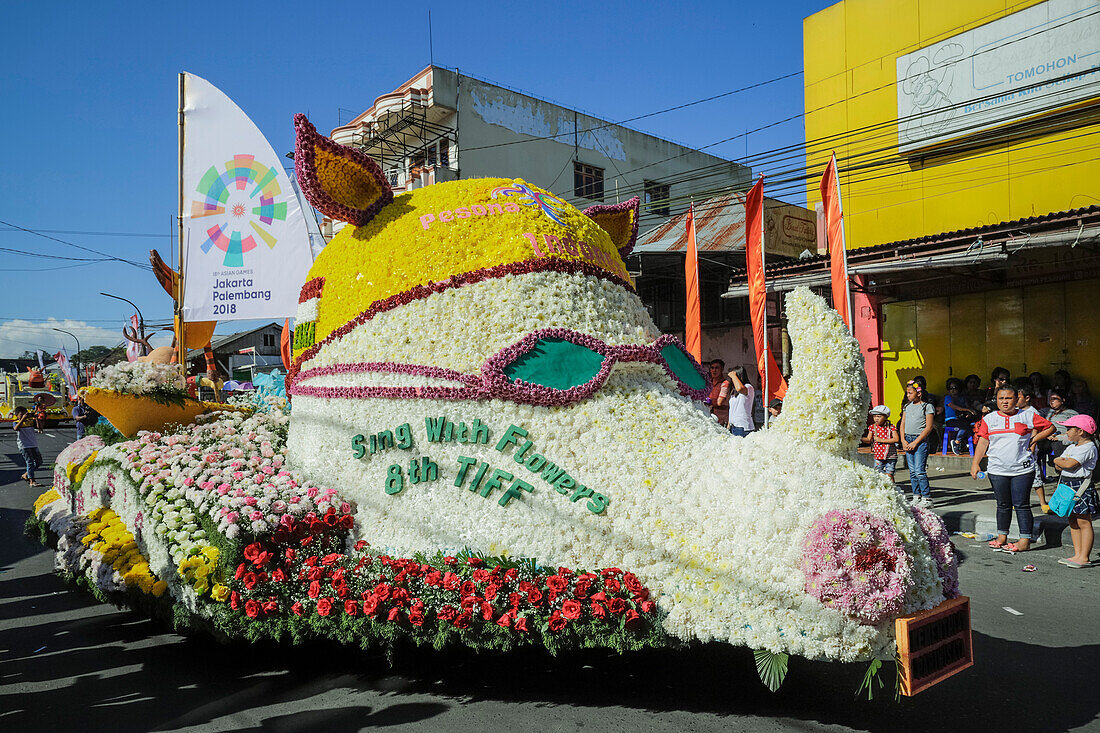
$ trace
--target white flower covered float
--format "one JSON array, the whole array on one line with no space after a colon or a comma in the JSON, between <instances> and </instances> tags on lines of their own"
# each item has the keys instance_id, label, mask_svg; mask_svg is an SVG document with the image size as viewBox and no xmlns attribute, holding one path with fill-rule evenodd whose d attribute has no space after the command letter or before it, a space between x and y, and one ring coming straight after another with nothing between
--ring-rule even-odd
<instances>
[{"instance_id":1,"label":"white flower covered float","mask_svg":"<svg viewBox=\"0 0 1100 733\"><path fill-rule=\"evenodd\" d=\"M621 651L698 640L749 646L766 660L782 653L842 661L894 658L894 619L935 606L958 593L956 559L942 523L933 513L908 509L883 477L854 460L868 399L859 347L824 301L801 289L786 300L795 367L782 417L768 430L737 439L719 427L698 401L708 390L707 376L676 339L659 333L638 297L623 263L637 234L637 200L580 211L523 180L481 179L439 184L394 197L374 161L321 137L299 116L296 163L303 189L315 207L348 224L319 256L300 295L288 388L294 417L272 402L258 412L222 411L110 446L90 436L60 455L53 487L38 499L31 525L56 547L59 572L106 600L170 616L179 628L212 630L221 636L301 642L320 637L391 650L400 642L502 651L529 644L558 649L599 646Z\"/></svg>"},{"instance_id":2,"label":"white flower covered float","mask_svg":"<svg viewBox=\"0 0 1100 733\"><path fill-rule=\"evenodd\" d=\"M697 401L707 377L676 341L658 333L621 263L636 235L637 201L582 212L522 180L470 180L432 186L394 198L371 160L318 136L300 116L297 160L302 187L315 207L349 223L318 258L302 293L290 379L295 411L288 442L290 463L325 485L339 486L356 507L360 537L397 554L474 547L499 555L531 557L546 565L628 568L652 590L668 633L682 639L717 640L814 658L845 660L893 657L893 618L943 602L944 584L924 533L887 481L854 459L869 397L858 346L825 302L802 289L788 297L787 310L794 346L793 376L782 416L771 429L740 440L719 428Z\"/></svg>"}]
</instances>

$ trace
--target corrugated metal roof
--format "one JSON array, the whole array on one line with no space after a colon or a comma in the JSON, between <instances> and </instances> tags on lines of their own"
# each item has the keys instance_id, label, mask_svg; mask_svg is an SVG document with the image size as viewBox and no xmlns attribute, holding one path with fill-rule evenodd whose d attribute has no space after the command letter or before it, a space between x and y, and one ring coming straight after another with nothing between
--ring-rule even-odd
<instances>
[{"instance_id":1,"label":"corrugated metal roof","mask_svg":"<svg viewBox=\"0 0 1100 733\"><path fill-rule=\"evenodd\" d=\"M216 335L211 339L211 348L215 351L233 341L271 327L275 327L281 330L283 325L276 322L272 322L255 328L230 334ZM204 353L204 349L193 349L188 351L188 359L195 355Z\"/></svg>"},{"instance_id":2,"label":"corrugated metal roof","mask_svg":"<svg viewBox=\"0 0 1100 733\"><path fill-rule=\"evenodd\" d=\"M697 247L701 251L736 251L743 250L745 239L745 193L731 193L702 201L697 205L695 218ZM641 235L633 253L650 253L683 251L687 248L686 212L667 219L664 224Z\"/></svg>"}]
</instances>

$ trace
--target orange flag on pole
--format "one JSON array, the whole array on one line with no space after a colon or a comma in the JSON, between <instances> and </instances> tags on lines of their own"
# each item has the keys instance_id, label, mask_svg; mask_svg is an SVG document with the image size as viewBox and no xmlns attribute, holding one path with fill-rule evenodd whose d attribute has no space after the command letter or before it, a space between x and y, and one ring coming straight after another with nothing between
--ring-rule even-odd
<instances>
[{"instance_id":1,"label":"orange flag on pole","mask_svg":"<svg viewBox=\"0 0 1100 733\"><path fill-rule=\"evenodd\" d=\"M698 259L693 204L689 209L687 221L687 250L685 264L686 297L685 345L688 351L697 361L701 362L701 336L700 303Z\"/></svg>"},{"instance_id":2,"label":"orange flag on pole","mask_svg":"<svg viewBox=\"0 0 1100 733\"><path fill-rule=\"evenodd\" d=\"M850 293L843 223L843 216L836 160L834 151L821 180L820 189L825 215L834 308L851 331L852 327L849 311Z\"/></svg>"},{"instance_id":3,"label":"orange flag on pole","mask_svg":"<svg viewBox=\"0 0 1100 733\"><path fill-rule=\"evenodd\" d=\"M292 362L291 353L292 355L291 342L291 331L289 327L289 319L285 319L283 328L281 333L280 344L280 352L283 365L289 371Z\"/></svg>"},{"instance_id":4,"label":"orange flag on pole","mask_svg":"<svg viewBox=\"0 0 1100 733\"><path fill-rule=\"evenodd\" d=\"M747 194L745 203L746 219L746 252L751 323L765 408L775 397L782 399L786 394L787 386L770 350L767 335L766 288L764 263L763 228L763 175ZM765 421L768 414L765 409Z\"/></svg>"}]
</instances>

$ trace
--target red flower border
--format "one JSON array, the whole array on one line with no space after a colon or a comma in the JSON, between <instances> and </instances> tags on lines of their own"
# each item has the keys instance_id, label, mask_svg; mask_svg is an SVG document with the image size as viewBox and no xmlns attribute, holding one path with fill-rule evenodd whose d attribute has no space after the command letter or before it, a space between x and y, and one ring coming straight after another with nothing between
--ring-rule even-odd
<instances>
[{"instance_id":1,"label":"red flower border","mask_svg":"<svg viewBox=\"0 0 1100 733\"><path fill-rule=\"evenodd\" d=\"M288 389L288 394L333 399L366 399L371 398L480 400L498 398L531 405L560 406L580 401L592 395L604 385L613 366L620 361L634 361L659 364L684 395L695 400L703 400L709 393L711 384L709 376L675 336L666 334L647 345L609 345L590 335L564 328L546 328L529 333L519 341L488 358L482 366L480 376L438 367L387 362L369 362L342 364L308 369L297 374L295 381ZM561 390L521 381L511 382L503 372L506 367L534 347L539 340L549 337L560 338L588 348L604 357L600 370L594 377L583 385ZM382 386L332 387L310 386L301 382L314 377L357 373L386 373L415 375L458 382L465 386L386 387ZM702 389L691 388L672 371L659 352L668 345L673 345L685 355L705 381Z\"/></svg>"},{"instance_id":2,"label":"red flower border","mask_svg":"<svg viewBox=\"0 0 1100 733\"><path fill-rule=\"evenodd\" d=\"M314 357L322 347L345 336L357 327L370 320L379 314L444 291L511 274L515 275L550 271L568 274L583 274L602 278L619 285L631 292L635 292L633 285L613 274L586 262L553 258L535 258L527 260L472 271L451 277L445 280L421 285L374 302L370 307L304 351L294 362L288 372L286 379L288 387L293 385L299 374L303 363Z\"/></svg>"},{"instance_id":3,"label":"red flower border","mask_svg":"<svg viewBox=\"0 0 1100 733\"><path fill-rule=\"evenodd\" d=\"M299 305L315 297L319 297L323 294L323 290L325 279L322 275L306 281L301 290L298 301Z\"/></svg>"},{"instance_id":4,"label":"red flower border","mask_svg":"<svg viewBox=\"0 0 1100 733\"><path fill-rule=\"evenodd\" d=\"M495 626L523 635L540 629L556 635L572 624L590 622L623 628L631 632L660 627L659 612L649 590L634 574L613 567L594 572L514 566L506 568L489 558L442 556L429 561L372 554L363 540L345 553L340 531L323 524L320 532L314 532L316 523L290 521L273 534L247 544L231 579L229 609L261 622L270 617L319 616L341 623L341 616L367 618L404 627L450 627L457 630Z\"/></svg>"}]
</instances>

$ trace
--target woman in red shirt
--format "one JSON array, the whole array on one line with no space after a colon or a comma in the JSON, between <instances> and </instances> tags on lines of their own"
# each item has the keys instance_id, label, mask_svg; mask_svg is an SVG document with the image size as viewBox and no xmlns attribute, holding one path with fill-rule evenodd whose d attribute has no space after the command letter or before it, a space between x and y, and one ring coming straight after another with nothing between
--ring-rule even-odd
<instances>
[{"instance_id":1,"label":"woman in red shirt","mask_svg":"<svg viewBox=\"0 0 1100 733\"><path fill-rule=\"evenodd\" d=\"M1033 451L1037 443L1052 434L1055 429L1051 423L1033 410L1021 411L1017 409L1017 389L1010 385L1003 385L996 391L998 411L986 414L978 424L975 433L978 441L972 461L970 474L977 480L981 459L989 456L987 474L997 501L996 511L998 538L989 543L991 547L1010 552L1029 550L1033 526L1033 517L1030 506L1030 491L1036 464ZM1014 508L1021 536L1017 543L1009 543L1007 536Z\"/></svg>"}]
</instances>

